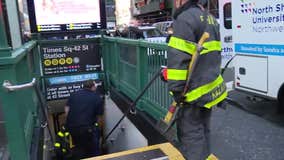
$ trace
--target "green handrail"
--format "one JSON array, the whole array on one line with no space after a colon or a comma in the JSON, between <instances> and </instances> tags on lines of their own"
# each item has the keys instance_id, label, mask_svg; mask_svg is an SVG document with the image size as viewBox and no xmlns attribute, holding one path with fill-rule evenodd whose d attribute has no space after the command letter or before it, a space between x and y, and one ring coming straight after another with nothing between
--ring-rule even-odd
<instances>
[{"instance_id":1,"label":"green handrail","mask_svg":"<svg viewBox=\"0 0 284 160\"><path fill-rule=\"evenodd\" d=\"M8 142L7 146L12 160L19 160L21 159L26 160L30 160L30 147L32 142L33 132L34 128L39 126L38 121L39 121L38 112L38 105L37 98L33 89L34 88L30 88L14 92L10 92L6 90L3 86L1 86L0 93L2 108L3 115L4 117L6 134ZM23 45L21 48L11 51L10 56L0 58L0 80L1 84L7 80L13 84L17 84L29 82L35 75L39 67L35 62L36 47L36 41L32 41Z\"/></svg>"},{"instance_id":2,"label":"green handrail","mask_svg":"<svg viewBox=\"0 0 284 160\"><path fill-rule=\"evenodd\" d=\"M163 43L157 43L149 42L142 40L133 40L122 38L104 37L102 41L103 47L103 56L106 76L110 85L126 95L133 100L151 78L156 71L158 71L161 65L166 65L167 53L167 44ZM170 103L170 97L167 90L167 85L160 80L156 80L139 102L137 106L139 110L145 111L155 119L158 120L162 118L165 114Z\"/></svg>"},{"instance_id":3,"label":"green handrail","mask_svg":"<svg viewBox=\"0 0 284 160\"><path fill-rule=\"evenodd\" d=\"M9 51L12 53L0 57L0 82L2 83L7 80L14 84L18 84L28 82L34 77L41 80L40 69L39 50L40 46L51 45L55 45L74 44L84 42L97 43L100 41L106 80L106 84L129 96L129 98L134 99L152 77L155 72L159 69L161 65L166 65L167 55L167 45L162 43L155 43L142 40L132 40L121 38L104 37L100 38L77 40L62 40L58 41L48 40L30 41L18 49ZM8 147L10 154L12 160L29 160L33 134L34 134L33 128L39 127L40 116L39 118L39 101L33 88L13 92L9 92L2 87L0 88L0 101L4 115L6 133L8 141ZM158 79L153 84L138 103L137 106L138 110L144 111L157 120L161 119L165 114L170 103L170 98L167 89L167 84Z\"/></svg>"}]
</instances>

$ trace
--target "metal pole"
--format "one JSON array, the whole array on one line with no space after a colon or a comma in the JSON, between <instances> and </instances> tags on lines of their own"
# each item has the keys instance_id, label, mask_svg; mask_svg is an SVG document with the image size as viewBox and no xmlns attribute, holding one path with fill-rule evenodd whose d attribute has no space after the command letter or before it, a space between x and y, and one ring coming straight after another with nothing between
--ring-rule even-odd
<instances>
[{"instance_id":1,"label":"metal pole","mask_svg":"<svg viewBox=\"0 0 284 160\"><path fill-rule=\"evenodd\" d=\"M140 93L129 107L125 112L124 114L112 129L107 135L104 139L103 143L104 142L109 138L109 137L122 121L128 114L130 112L134 110L135 110L135 106L138 101L144 94L147 90L160 75L162 67L161 69L159 69L157 73L154 76L148 83Z\"/></svg>"},{"instance_id":2,"label":"metal pole","mask_svg":"<svg viewBox=\"0 0 284 160\"><path fill-rule=\"evenodd\" d=\"M3 6L2 8L4 2L1 1L3 0L0 0L0 58L1 56L1 50L4 49L8 48L9 47L8 45L6 33L5 27L4 16L4 11Z\"/></svg>"}]
</instances>

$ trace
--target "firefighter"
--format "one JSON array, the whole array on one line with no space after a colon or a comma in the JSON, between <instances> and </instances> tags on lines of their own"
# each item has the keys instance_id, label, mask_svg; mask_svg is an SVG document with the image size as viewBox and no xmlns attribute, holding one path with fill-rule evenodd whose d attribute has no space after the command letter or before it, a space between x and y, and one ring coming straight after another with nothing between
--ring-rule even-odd
<instances>
[{"instance_id":1,"label":"firefighter","mask_svg":"<svg viewBox=\"0 0 284 160\"><path fill-rule=\"evenodd\" d=\"M174 14L173 28L174 32L170 39L168 44L169 48L168 53L167 76L168 85L170 93L180 107L177 120L177 133L180 144L178 147L187 160L202 160L209 159L210 152L209 143L209 125L212 107L222 102L227 97L226 87L223 79L220 74L221 56L221 45L219 31L219 25L215 18L206 10L207 0L188 0L179 8L178 8ZM203 49L199 52L200 56L195 68L192 73L186 92L183 94L186 83L188 70L187 69L192 57L196 50L196 45L204 32L208 32L210 36L203 45Z\"/></svg>"},{"instance_id":2,"label":"firefighter","mask_svg":"<svg viewBox=\"0 0 284 160\"><path fill-rule=\"evenodd\" d=\"M56 142L54 144L55 149L56 153L56 159L61 160L69 159L71 155L70 154L70 150L72 146L70 145L73 145L69 142L71 142L71 137L69 132L67 131L66 130L64 126L62 126L61 130L57 132L56 138Z\"/></svg>"}]
</instances>

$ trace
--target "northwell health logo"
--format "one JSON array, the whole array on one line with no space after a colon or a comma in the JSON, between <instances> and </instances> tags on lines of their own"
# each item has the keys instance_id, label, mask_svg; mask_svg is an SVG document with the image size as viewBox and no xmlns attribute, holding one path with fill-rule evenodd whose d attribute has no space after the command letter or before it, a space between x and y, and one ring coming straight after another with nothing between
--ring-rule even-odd
<instances>
[{"instance_id":1,"label":"northwell health logo","mask_svg":"<svg viewBox=\"0 0 284 160\"><path fill-rule=\"evenodd\" d=\"M260 1L254 0L240 0L240 12L247 17L247 21L248 20L246 24L250 24L252 31L258 33L284 33L284 0L274 1L274 3L267 3L269 2L264 3L260 3ZM241 24L240 24L236 26L238 27L236 28L241 28Z\"/></svg>"},{"instance_id":2,"label":"northwell health logo","mask_svg":"<svg viewBox=\"0 0 284 160\"><path fill-rule=\"evenodd\" d=\"M241 13L246 14L248 14L252 13L255 6L255 5L254 1L253 3L249 2L246 0L241 0Z\"/></svg>"}]
</instances>

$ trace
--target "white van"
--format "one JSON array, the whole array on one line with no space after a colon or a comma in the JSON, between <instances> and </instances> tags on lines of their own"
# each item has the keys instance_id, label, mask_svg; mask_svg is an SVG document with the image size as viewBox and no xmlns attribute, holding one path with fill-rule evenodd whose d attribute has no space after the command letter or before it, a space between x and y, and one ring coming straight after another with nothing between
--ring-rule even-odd
<instances>
[{"instance_id":1,"label":"white van","mask_svg":"<svg viewBox=\"0 0 284 160\"><path fill-rule=\"evenodd\" d=\"M233 36L234 49L236 53L236 55L234 62L235 70L235 88L241 90L245 91L266 97L275 99L278 98L280 106L283 110L284 106L284 72L280 70L284 62L284 0L278 0L269 1L263 0L232 0Z\"/></svg>"}]
</instances>

